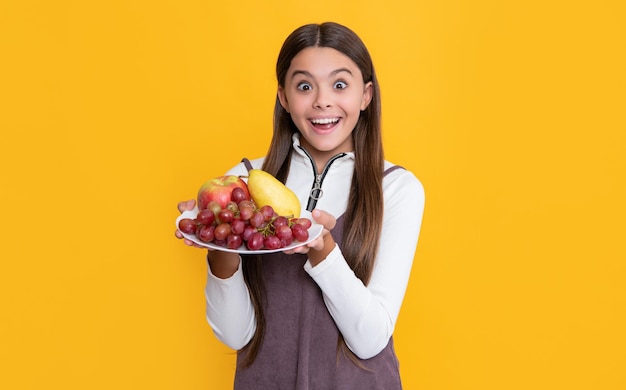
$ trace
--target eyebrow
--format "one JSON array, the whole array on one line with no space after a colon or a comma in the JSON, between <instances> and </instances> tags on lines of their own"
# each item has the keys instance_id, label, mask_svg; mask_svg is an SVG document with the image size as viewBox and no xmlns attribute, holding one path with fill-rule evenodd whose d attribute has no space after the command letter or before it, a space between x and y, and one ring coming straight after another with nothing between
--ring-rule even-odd
<instances>
[{"instance_id":1,"label":"eyebrow","mask_svg":"<svg viewBox=\"0 0 626 390\"><path fill-rule=\"evenodd\" d=\"M291 76L292 80L295 76L301 74L305 76L313 78L313 75L309 72L305 70L295 70ZM337 75L337 74L342 72L346 72L352 75L352 72L347 68L343 67L332 71L330 74L330 77Z\"/></svg>"}]
</instances>

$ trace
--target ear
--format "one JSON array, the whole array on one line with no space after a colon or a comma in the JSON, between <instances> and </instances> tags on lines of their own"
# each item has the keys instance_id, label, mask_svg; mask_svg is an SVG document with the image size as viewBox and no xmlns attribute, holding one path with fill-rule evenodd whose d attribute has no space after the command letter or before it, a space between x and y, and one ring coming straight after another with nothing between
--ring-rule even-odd
<instances>
[{"instance_id":1,"label":"ear","mask_svg":"<svg viewBox=\"0 0 626 390\"><path fill-rule=\"evenodd\" d=\"M283 87L281 86L279 86L277 92L277 96L279 100L282 107L289 113L289 107L285 92Z\"/></svg>"},{"instance_id":2,"label":"ear","mask_svg":"<svg viewBox=\"0 0 626 390\"><path fill-rule=\"evenodd\" d=\"M363 94L361 106L361 111L363 111L367 108L371 101L373 96L373 84L371 81L365 84Z\"/></svg>"}]
</instances>

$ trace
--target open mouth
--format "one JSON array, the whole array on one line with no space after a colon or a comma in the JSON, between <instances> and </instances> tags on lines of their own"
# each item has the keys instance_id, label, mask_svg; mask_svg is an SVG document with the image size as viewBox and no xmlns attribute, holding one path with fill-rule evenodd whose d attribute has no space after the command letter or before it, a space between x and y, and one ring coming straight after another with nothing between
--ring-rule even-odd
<instances>
[{"instance_id":1,"label":"open mouth","mask_svg":"<svg viewBox=\"0 0 626 390\"><path fill-rule=\"evenodd\" d=\"M315 128L320 129L322 130L331 128L337 124L340 120L340 118L336 117L338 118L323 118L313 119L310 121Z\"/></svg>"}]
</instances>

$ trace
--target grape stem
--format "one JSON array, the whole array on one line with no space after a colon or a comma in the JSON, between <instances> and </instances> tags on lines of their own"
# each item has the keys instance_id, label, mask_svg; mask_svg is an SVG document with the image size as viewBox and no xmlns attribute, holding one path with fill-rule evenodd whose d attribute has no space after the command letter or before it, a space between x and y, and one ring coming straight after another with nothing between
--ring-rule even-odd
<instances>
[{"instance_id":1,"label":"grape stem","mask_svg":"<svg viewBox=\"0 0 626 390\"><path fill-rule=\"evenodd\" d=\"M275 216L269 221L268 222L265 226L257 228L257 231L263 234L264 237L271 235L275 232L275 229L273 224L276 219L277 218L281 216ZM291 227L297 222L293 221L294 215L292 214L288 216L284 216L288 221L288 226Z\"/></svg>"}]
</instances>

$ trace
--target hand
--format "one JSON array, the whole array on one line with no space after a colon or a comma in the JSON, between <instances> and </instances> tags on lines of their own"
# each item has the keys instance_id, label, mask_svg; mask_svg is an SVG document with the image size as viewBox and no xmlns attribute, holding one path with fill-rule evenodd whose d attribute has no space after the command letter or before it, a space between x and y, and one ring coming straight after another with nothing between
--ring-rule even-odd
<instances>
[{"instance_id":1,"label":"hand","mask_svg":"<svg viewBox=\"0 0 626 390\"><path fill-rule=\"evenodd\" d=\"M233 275L239 269L240 258L238 254L213 250L209 248L207 258L212 274L219 278L225 279ZM195 200L191 200L183 201L178 203L178 209L181 213L185 211L193 210L196 204ZM207 249L185 238L178 228L175 232L175 236L183 241L186 245L198 248Z\"/></svg>"},{"instance_id":2,"label":"hand","mask_svg":"<svg viewBox=\"0 0 626 390\"><path fill-rule=\"evenodd\" d=\"M191 199L192 200L183 201L178 203L178 209L181 213L185 211L193 210L196 204L195 200ZM193 246L199 248L204 248L187 239L183 237L182 233L177 229L175 232L175 236L179 239L183 239L184 243L189 246Z\"/></svg>"},{"instance_id":3,"label":"hand","mask_svg":"<svg viewBox=\"0 0 626 390\"><path fill-rule=\"evenodd\" d=\"M315 265L325 259L328 254L335 247L335 243L330 232L336 225L336 218L332 215L325 211L317 209L312 210L312 216L315 222L324 226L322 233L321 235L307 244L294 248L289 251L284 252L288 254L299 253L304 254L309 253L309 258L312 264Z\"/></svg>"}]
</instances>

